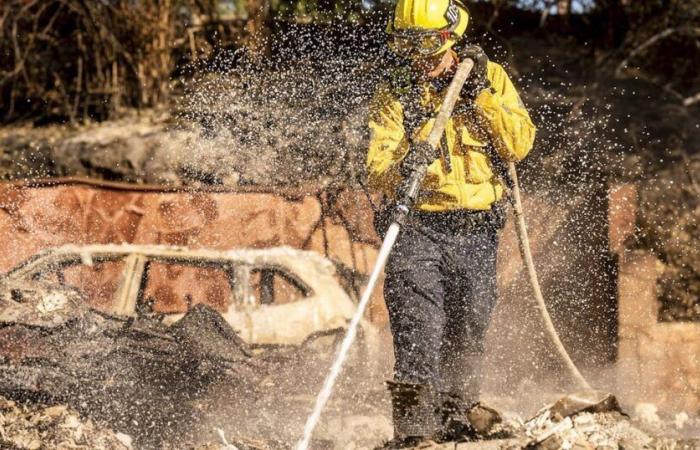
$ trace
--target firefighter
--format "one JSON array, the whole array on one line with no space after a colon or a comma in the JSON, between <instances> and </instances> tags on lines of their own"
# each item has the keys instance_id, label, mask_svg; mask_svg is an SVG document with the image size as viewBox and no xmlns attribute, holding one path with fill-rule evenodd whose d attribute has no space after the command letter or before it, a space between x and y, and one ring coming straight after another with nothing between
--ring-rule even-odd
<instances>
[{"instance_id":1,"label":"firefighter","mask_svg":"<svg viewBox=\"0 0 700 450\"><path fill-rule=\"evenodd\" d=\"M369 120L371 136L367 158L368 185L384 195L383 208L376 214L378 231L382 234L392 215L404 180L419 166L429 164L419 195L386 266L385 292L395 353L394 380L388 383L392 401L394 436L388 447L411 446L424 440L443 441L470 439L480 430L476 418L497 420L494 411L478 403L484 338L496 299L496 256L499 230L505 225L504 200L507 189L503 174L504 161L520 161L531 151L536 130L511 80L500 65L490 61L481 48L462 41L470 18L466 7L457 0L399 0L387 29L390 47L400 61L377 90L371 102ZM457 65L466 57L476 63L465 85L436 152L418 142L425 142Z\"/></svg>"}]
</instances>

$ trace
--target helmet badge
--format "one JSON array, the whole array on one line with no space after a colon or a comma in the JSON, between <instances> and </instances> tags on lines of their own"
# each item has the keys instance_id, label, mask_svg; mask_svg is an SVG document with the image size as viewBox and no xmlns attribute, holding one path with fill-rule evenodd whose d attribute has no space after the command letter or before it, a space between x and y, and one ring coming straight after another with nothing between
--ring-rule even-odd
<instances>
[{"instance_id":1,"label":"helmet badge","mask_svg":"<svg viewBox=\"0 0 700 450\"><path fill-rule=\"evenodd\" d=\"M445 19L447 20L451 27L455 26L459 20L459 8L454 2L450 1L449 5L445 13Z\"/></svg>"}]
</instances>

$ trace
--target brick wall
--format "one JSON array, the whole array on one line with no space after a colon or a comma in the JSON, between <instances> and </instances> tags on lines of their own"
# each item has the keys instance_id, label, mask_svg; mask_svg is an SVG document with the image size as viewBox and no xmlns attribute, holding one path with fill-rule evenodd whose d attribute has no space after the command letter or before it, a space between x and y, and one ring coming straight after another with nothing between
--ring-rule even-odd
<instances>
[{"instance_id":1,"label":"brick wall","mask_svg":"<svg viewBox=\"0 0 700 450\"><path fill-rule=\"evenodd\" d=\"M616 252L618 264L618 353L616 373L618 391L632 399L654 403L662 409L677 411L700 412L700 322L662 322L658 320L660 304L657 299L657 276L660 263L656 257L644 251L627 251L624 242L633 234L637 204L636 189L631 184L617 187L611 191L610 230L611 249Z\"/></svg>"},{"instance_id":2,"label":"brick wall","mask_svg":"<svg viewBox=\"0 0 700 450\"><path fill-rule=\"evenodd\" d=\"M617 374L617 383L619 390L632 398L657 404L662 409L677 411L700 412L700 323L684 322L658 322L659 303L656 296L657 269L658 261L655 257L644 252L628 253L621 261L619 281L619 344Z\"/></svg>"}]
</instances>

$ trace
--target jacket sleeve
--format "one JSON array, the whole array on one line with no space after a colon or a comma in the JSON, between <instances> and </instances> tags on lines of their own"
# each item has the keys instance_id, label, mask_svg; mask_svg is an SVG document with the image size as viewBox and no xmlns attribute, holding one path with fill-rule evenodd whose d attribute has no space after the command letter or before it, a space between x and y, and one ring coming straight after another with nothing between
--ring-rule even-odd
<instances>
[{"instance_id":1,"label":"jacket sleeve","mask_svg":"<svg viewBox=\"0 0 700 450\"><path fill-rule=\"evenodd\" d=\"M482 124L485 128L501 157L509 161L520 161L529 153L533 145L536 129L523 103L514 86L503 68L499 64L488 62L488 76L491 83L492 89L483 91L477 98L475 102L477 106L476 110Z\"/></svg>"},{"instance_id":2,"label":"jacket sleeve","mask_svg":"<svg viewBox=\"0 0 700 450\"><path fill-rule=\"evenodd\" d=\"M375 189L381 189L387 194L392 195L401 178L398 171L398 165L408 151L408 142L405 136L403 125L403 111L400 103L391 92L388 87L380 87L370 103L369 120L370 138L366 164L367 168L369 186Z\"/></svg>"}]
</instances>

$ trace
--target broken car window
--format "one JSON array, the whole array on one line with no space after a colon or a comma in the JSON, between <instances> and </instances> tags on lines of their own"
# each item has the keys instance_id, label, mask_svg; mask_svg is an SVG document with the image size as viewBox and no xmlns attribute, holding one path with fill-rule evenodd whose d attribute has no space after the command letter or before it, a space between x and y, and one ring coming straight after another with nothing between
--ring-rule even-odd
<instances>
[{"instance_id":1,"label":"broken car window","mask_svg":"<svg viewBox=\"0 0 700 450\"><path fill-rule=\"evenodd\" d=\"M215 264L152 260L147 263L145 285L142 298L154 313L184 313L193 305L203 303L221 312L226 311L232 300L232 289L230 273L228 267L224 264Z\"/></svg>"},{"instance_id":2,"label":"broken car window","mask_svg":"<svg viewBox=\"0 0 700 450\"><path fill-rule=\"evenodd\" d=\"M262 305L279 304L291 303L303 299L309 295L309 289L293 276L277 268L272 268L264 267L251 270L249 282L250 282L251 293L254 298L254 303Z\"/></svg>"},{"instance_id":3,"label":"broken car window","mask_svg":"<svg viewBox=\"0 0 700 450\"><path fill-rule=\"evenodd\" d=\"M72 287L81 292L90 306L103 311L109 312L113 306L115 295L117 291L125 265L124 257L116 259L94 259L92 265L85 265L78 259L62 263L47 271L37 273L34 278L52 285Z\"/></svg>"}]
</instances>

